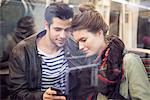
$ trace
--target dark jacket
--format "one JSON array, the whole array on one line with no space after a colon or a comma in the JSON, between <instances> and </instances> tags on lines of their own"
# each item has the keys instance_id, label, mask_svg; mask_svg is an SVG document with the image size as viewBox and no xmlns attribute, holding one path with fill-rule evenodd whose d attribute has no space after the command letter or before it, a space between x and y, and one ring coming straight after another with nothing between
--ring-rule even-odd
<instances>
[{"instance_id":1,"label":"dark jacket","mask_svg":"<svg viewBox=\"0 0 150 100\"><path fill-rule=\"evenodd\" d=\"M37 47L36 45L36 41L37 37L41 37L41 36L45 35L45 31L44 31L38 34L35 34L26 39L22 41L14 48L10 57L10 61L9 68L10 74L9 79L10 77L10 83L9 87L10 91L10 96L11 100L38 100L42 99L43 92L41 92L41 78L42 74L41 59L38 55ZM65 46L64 47L65 52L65 56L69 58L70 57L76 55L81 55L81 53L76 51L78 51L77 45L75 46L72 45L74 44L69 44L73 42L73 41L68 40ZM70 92L70 94L75 95L76 91L73 91L74 89L78 87L77 79L78 79L76 74L78 74L78 71L74 71L71 76L71 80L69 82L69 87L70 91L75 92L73 93ZM81 58L79 59L68 59L68 63L69 67L74 67L83 64L85 59ZM72 97L74 96L69 96Z\"/></svg>"}]
</instances>

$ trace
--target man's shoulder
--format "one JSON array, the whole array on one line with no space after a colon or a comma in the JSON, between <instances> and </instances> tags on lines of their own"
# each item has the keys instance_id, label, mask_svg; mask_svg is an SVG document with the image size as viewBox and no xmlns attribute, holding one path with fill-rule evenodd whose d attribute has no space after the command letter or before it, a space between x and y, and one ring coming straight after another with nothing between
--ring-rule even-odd
<instances>
[{"instance_id":1,"label":"man's shoulder","mask_svg":"<svg viewBox=\"0 0 150 100\"><path fill-rule=\"evenodd\" d=\"M38 35L35 34L21 41L13 48L13 52L15 53L19 52L17 53L21 52L24 52L24 50L29 48L32 49L36 47L36 36Z\"/></svg>"}]
</instances>

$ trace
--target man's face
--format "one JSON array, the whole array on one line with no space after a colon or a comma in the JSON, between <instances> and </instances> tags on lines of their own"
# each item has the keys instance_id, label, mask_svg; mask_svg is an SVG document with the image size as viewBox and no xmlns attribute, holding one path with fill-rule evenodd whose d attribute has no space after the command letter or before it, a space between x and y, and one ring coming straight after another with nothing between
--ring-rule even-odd
<instances>
[{"instance_id":1,"label":"man's face","mask_svg":"<svg viewBox=\"0 0 150 100\"><path fill-rule=\"evenodd\" d=\"M83 30L78 30L73 32L73 36L76 41L79 45L79 49L84 53L85 53L87 57L90 56L94 55L94 54L98 53L102 46L103 40L100 36L100 33L99 32L95 33L90 32L85 29L81 29Z\"/></svg>"},{"instance_id":2,"label":"man's face","mask_svg":"<svg viewBox=\"0 0 150 100\"><path fill-rule=\"evenodd\" d=\"M54 17L52 21L52 25L51 23L50 27L48 31L49 31L49 37L51 42L57 47L62 47L65 43L68 33L69 35L69 30L71 23L72 19L71 18L69 19L63 20L57 17Z\"/></svg>"}]
</instances>

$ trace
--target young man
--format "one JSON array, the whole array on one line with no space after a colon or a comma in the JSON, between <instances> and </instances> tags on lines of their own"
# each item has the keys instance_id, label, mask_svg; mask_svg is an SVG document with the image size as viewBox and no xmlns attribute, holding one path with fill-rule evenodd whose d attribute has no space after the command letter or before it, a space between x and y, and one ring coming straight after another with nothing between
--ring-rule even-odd
<instances>
[{"instance_id":1,"label":"young man","mask_svg":"<svg viewBox=\"0 0 150 100\"><path fill-rule=\"evenodd\" d=\"M34 35L20 42L13 50L10 60L11 61L10 66L10 95L11 99L18 100L65 100L66 98L67 97L58 95L58 91L56 91L52 88L57 88L61 89L62 94L65 94L66 90L66 78L65 80L66 72L67 68L68 70L69 61L67 61L66 56L69 55L69 54L65 47L66 44L67 34L69 34L69 28L72 20L73 14L73 10L67 4L61 3L52 3L46 8L45 13L45 20L44 27L45 25L45 30L36 35Z\"/></svg>"}]
</instances>

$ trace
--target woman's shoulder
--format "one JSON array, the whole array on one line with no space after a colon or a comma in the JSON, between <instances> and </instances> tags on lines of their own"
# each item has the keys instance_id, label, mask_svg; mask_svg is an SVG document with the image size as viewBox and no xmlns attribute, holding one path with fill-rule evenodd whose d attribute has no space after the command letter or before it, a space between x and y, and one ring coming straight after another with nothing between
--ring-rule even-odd
<instances>
[{"instance_id":1,"label":"woman's shoulder","mask_svg":"<svg viewBox=\"0 0 150 100\"><path fill-rule=\"evenodd\" d=\"M143 70L144 66L143 63L139 55L132 53L126 53L124 56L123 60L124 64L124 67L126 71L131 71L131 68L133 70L138 68L142 68Z\"/></svg>"},{"instance_id":2,"label":"woman's shoulder","mask_svg":"<svg viewBox=\"0 0 150 100\"><path fill-rule=\"evenodd\" d=\"M123 58L125 62L129 62L128 61L130 62L135 61L135 62L139 60L141 60L139 55L138 55L134 53L127 53L123 56L125 57Z\"/></svg>"}]
</instances>

